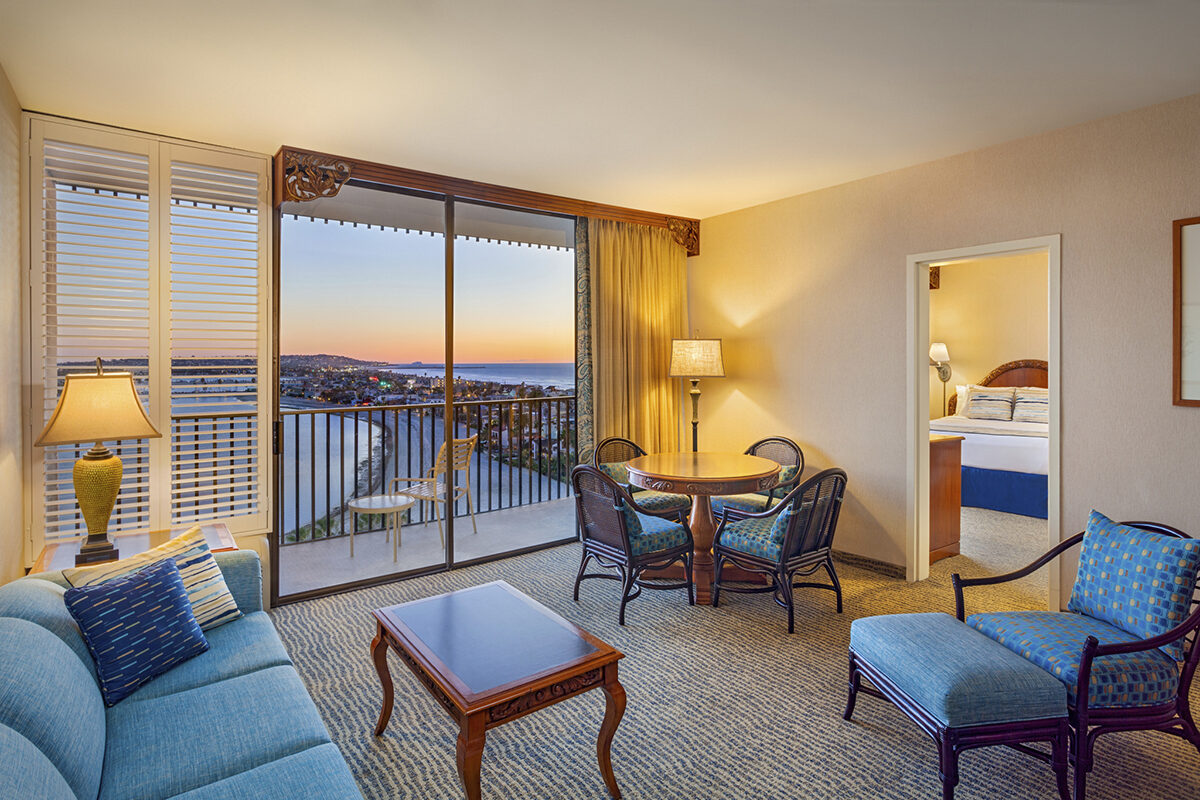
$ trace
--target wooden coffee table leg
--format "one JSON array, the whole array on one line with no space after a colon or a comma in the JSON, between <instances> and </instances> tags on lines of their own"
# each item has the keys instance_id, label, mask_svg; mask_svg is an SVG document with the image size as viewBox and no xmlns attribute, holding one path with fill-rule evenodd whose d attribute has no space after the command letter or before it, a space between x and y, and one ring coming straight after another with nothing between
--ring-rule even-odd
<instances>
[{"instance_id":1,"label":"wooden coffee table leg","mask_svg":"<svg viewBox=\"0 0 1200 800\"><path fill-rule=\"evenodd\" d=\"M622 796L616 781L611 762L611 744L617 728L623 716L626 705L626 694L618 679L618 665L614 662L605 668L606 681L603 687L606 699L606 711L597 742L597 752L600 771L612 797L617 800Z\"/></svg>"},{"instance_id":2,"label":"wooden coffee table leg","mask_svg":"<svg viewBox=\"0 0 1200 800\"><path fill-rule=\"evenodd\" d=\"M711 550L716 527L709 496L696 493L693 497L693 504L688 523L694 539L694 552L693 571L696 594L696 604L706 606L711 605L711 586L713 579L713 558Z\"/></svg>"},{"instance_id":3,"label":"wooden coffee table leg","mask_svg":"<svg viewBox=\"0 0 1200 800\"><path fill-rule=\"evenodd\" d=\"M485 718L483 714L473 714L463 720L457 742L457 767L467 800L480 800L481 796L480 771L486 735L485 730Z\"/></svg>"},{"instance_id":4,"label":"wooden coffee table leg","mask_svg":"<svg viewBox=\"0 0 1200 800\"><path fill-rule=\"evenodd\" d=\"M377 622L377 633L371 645L372 657L383 689L383 703L374 734L376 736L381 736L387 725L393 708L394 694L393 684L387 661L387 655L388 645L381 626Z\"/></svg>"}]
</instances>

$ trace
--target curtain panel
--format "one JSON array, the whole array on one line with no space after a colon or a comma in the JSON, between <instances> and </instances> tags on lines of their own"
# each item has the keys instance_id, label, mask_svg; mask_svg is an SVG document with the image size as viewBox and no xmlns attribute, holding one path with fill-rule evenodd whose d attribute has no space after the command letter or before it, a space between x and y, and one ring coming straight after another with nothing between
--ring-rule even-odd
<instances>
[{"instance_id":1,"label":"curtain panel","mask_svg":"<svg viewBox=\"0 0 1200 800\"><path fill-rule=\"evenodd\" d=\"M591 427L585 432L583 421L587 406L582 382L577 384L581 461L590 460L593 443L614 435L630 438L651 453L679 450L679 427L682 392L678 379L668 378L672 338L686 337L686 252L666 229L597 219L588 220L584 258L587 268L579 273L590 281L589 300L586 304L590 357L588 361Z\"/></svg>"}]
</instances>

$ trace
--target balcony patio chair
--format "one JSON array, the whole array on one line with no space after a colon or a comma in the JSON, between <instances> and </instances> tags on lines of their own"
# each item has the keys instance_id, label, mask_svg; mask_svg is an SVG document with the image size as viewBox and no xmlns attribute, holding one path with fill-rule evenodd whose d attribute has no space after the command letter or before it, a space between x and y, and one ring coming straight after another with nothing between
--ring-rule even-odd
<instances>
[{"instance_id":1,"label":"balcony patio chair","mask_svg":"<svg viewBox=\"0 0 1200 800\"><path fill-rule=\"evenodd\" d=\"M692 505L691 498L686 495L660 492L630 485L628 471L625 464L633 458L646 455L646 451L631 440L621 437L608 437L598 444L593 454L593 465L606 474L619 484L629 493L634 496L641 507L654 513L682 520L686 518Z\"/></svg>"},{"instance_id":2,"label":"balcony patio chair","mask_svg":"<svg viewBox=\"0 0 1200 800\"><path fill-rule=\"evenodd\" d=\"M442 444L434 465L424 477L398 477L392 480L392 494L405 494L418 500L430 503L433 515L437 523L442 546L445 546L444 531L437 507L439 503L443 504L448 516L452 503L465 496L474 534L478 533L471 493L470 470L472 455L478 439L477 434L468 438L451 440ZM452 498L449 494L448 473L463 472L463 482L459 485L455 479Z\"/></svg>"},{"instance_id":3,"label":"balcony patio chair","mask_svg":"<svg viewBox=\"0 0 1200 800\"><path fill-rule=\"evenodd\" d=\"M964 622L1048 671L1066 685L1071 729L1071 759L1074 764L1075 800L1084 800L1087 774L1093 769L1093 747L1098 736L1119 731L1156 730L1179 736L1200 749L1200 734L1189 708L1189 692L1200 658L1197 632L1200 627L1200 601L1194 594L1200 563L1200 541L1168 525L1141 521L1116 523L1093 510L1086 530L1064 541L1026 567L1005 575L976 578L952 577L958 619L964 620L963 588L1004 583L1030 575L1076 545L1082 544L1079 569L1066 612L1035 611L973 614Z\"/></svg>"},{"instance_id":4,"label":"balcony patio chair","mask_svg":"<svg viewBox=\"0 0 1200 800\"><path fill-rule=\"evenodd\" d=\"M772 489L737 495L714 496L711 501L714 515L719 515L725 506L729 506L743 511L758 512L764 511L774 505L798 484L801 478L805 461L803 453L798 444L789 438L777 436L760 439L745 450L745 454L757 456L773 460L781 465L778 484Z\"/></svg>"},{"instance_id":5,"label":"balcony patio chair","mask_svg":"<svg viewBox=\"0 0 1200 800\"><path fill-rule=\"evenodd\" d=\"M754 513L728 506L723 509L719 526L714 536L714 580L712 588L712 606L718 606L721 589L737 593L773 592L775 602L787 609L789 634L794 632L794 611L793 588L827 588L836 594L836 613L843 613L842 592L831 557L831 548L841 508L847 476L843 469L831 468L819 473L793 489L777 503L766 511ZM747 571L770 577L770 586L726 586L722 584L722 571L727 561ZM822 568L827 572L832 584L795 582L796 577L807 576Z\"/></svg>"},{"instance_id":6,"label":"balcony patio chair","mask_svg":"<svg viewBox=\"0 0 1200 800\"><path fill-rule=\"evenodd\" d=\"M571 477L575 493L581 542L583 547L581 562L574 585L573 599L578 603L580 584L586 578L600 578L620 581L622 586L618 620L624 626L626 605L645 589L661 590L687 588L689 606L695 603L692 577L693 539L686 520L672 520L643 508L628 492L607 474L592 466L580 465L574 468ZM663 568L682 561L686 580L681 583L643 583L642 576L646 570ZM587 566L593 559L602 567L618 573L585 573Z\"/></svg>"}]
</instances>

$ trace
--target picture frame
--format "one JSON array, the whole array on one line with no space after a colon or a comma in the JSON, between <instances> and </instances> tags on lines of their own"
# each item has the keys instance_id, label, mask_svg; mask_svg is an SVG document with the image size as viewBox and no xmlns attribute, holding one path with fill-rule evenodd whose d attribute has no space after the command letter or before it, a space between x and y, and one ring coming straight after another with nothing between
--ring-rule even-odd
<instances>
[{"instance_id":1,"label":"picture frame","mask_svg":"<svg viewBox=\"0 0 1200 800\"><path fill-rule=\"evenodd\" d=\"M1200 217L1173 220L1173 404L1180 406L1200 406Z\"/></svg>"}]
</instances>

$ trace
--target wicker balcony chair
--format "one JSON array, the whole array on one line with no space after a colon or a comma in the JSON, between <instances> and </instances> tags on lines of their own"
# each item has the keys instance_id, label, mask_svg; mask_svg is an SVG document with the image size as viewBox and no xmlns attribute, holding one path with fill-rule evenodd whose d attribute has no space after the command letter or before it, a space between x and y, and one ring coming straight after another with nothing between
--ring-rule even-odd
<instances>
[{"instance_id":1,"label":"wicker balcony chair","mask_svg":"<svg viewBox=\"0 0 1200 800\"><path fill-rule=\"evenodd\" d=\"M723 510L720 523L713 539L714 579L712 589L712 606L717 607L721 590L742 593L774 592L775 602L787 609L789 634L794 632L794 611L793 588L827 588L835 593L837 613L842 613L842 592L831 557L831 548L841 508L847 478L843 469L831 468L817 474L793 489L777 503L766 511L754 513L727 506ZM727 561L747 571L771 577L771 586L722 586L722 568ZM823 567L828 574L832 584L806 582L796 583L795 578L809 575Z\"/></svg>"},{"instance_id":2,"label":"wicker balcony chair","mask_svg":"<svg viewBox=\"0 0 1200 800\"><path fill-rule=\"evenodd\" d=\"M438 513L438 503L442 504L447 515L451 507L461 497L465 496L474 534L478 533L471 493L470 470L472 454L479 438L477 434L468 438L451 440L442 444L434 465L424 477L398 477L392 480L392 494L403 494L431 504L433 515L438 525L439 535L444 548L445 541L441 517ZM448 478L450 473L463 472L463 483L454 485L451 498Z\"/></svg>"},{"instance_id":3,"label":"wicker balcony chair","mask_svg":"<svg viewBox=\"0 0 1200 800\"><path fill-rule=\"evenodd\" d=\"M636 498L639 505L650 512L675 518L681 520L685 519L691 508L691 498L686 495L660 492L631 485L625 463L633 458L646 455L646 451L630 439L619 437L608 437L600 442L595 449L592 464L610 477Z\"/></svg>"},{"instance_id":4,"label":"wicker balcony chair","mask_svg":"<svg viewBox=\"0 0 1200 800\"><path fill-rule=\"evenodd\" d=\"M689 605L695 605L692 575L693 539L686 520L674 521L642 508L630 494L607 474L592 466L580 465L573 470L571 477L575 493L580 534L583 549L581 562L574 585L573 599L578 603L580 584L586 578L600 578L620 581L622 586L618 620L624 626L626 604L640 595L642 589L687 589ZM682 561L686 580L681 583L644 583L641 578L646 570L666 567ZM600 566L617 573L585 573L587 566L594 559Z\"/></svg>"},{"instance_id":5,"label":"wicker balcony chair","mask_svg":"<svg viewBox=\"0 0 1200 800\"><path fill-rule=\"evenodd\" d=\"M1179 736L1200 750L1200 734L1189 707L1189 693L1200 659L1200 600L1193 591L1200 563L1200 544L1187 534L1167 525L1140 521L1116 523L1093 511L1087 530L1064 541L1026 567L1004 575L976 578L952 577L958 618L1038 665L1066 684L1071 728L1071 760L1074 764L1075 800L1085 800L1086 779L1093 766L1094 743L1099 736L1120 731L1155 730ZM1066 612L1038 611L964 615L963 588L1002 583L1022 578L1053 562L1059 555L1082 543L1081 566Z\"/></svg>"},{"instance_id":6,"label":"wicker balcony chair","mask_svg":"<svg viewBox=\"0 0 1200 800\"><path fill-rule=\"evenodd\" d=\"M746 494L723 496L714 496L711 501L714 515L719 515L726 506L745 511L756 512L764 511L774 505L798 484L803 473L805 461L802 450L797 443L788 438L780 436L774 436L759 440L745 450L745 454L767 458L780 464L782 468L779 477L779 482L774 488Z\"/></svg>"}]
</instances>

